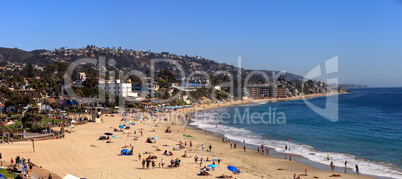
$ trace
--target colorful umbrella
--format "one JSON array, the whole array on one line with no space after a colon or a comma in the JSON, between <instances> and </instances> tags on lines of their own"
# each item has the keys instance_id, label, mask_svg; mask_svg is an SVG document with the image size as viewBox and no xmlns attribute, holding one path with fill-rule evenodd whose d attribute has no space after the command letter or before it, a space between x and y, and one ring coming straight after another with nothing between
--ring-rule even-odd
<instances>
[{"instance_id":1,"label":"colorful umbrella","mask_svg":"<svg viewBox=\"0 0 402 179\"><path fill-rule=\"evenodd\" d=\"M233 166L229 166L227 167L229 171L236 172L239 170L235 167Z\"/></svg>"},{"instance_id":2,"label":"colorful umbrella","mask_svg":"<svg viewBox=\"0 0 402 179\"><path fill-rule=\"evenodd\" d=\"M210 164L212 165L208 165L207 167L216 168L218 166L214 164Z\"/></svg>"}]
</instances>

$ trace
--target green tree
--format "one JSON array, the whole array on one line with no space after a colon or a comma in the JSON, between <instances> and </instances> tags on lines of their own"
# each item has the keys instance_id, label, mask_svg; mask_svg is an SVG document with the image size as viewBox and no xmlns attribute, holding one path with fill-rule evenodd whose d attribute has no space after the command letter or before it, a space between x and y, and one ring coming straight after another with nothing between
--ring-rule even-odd
<instances>
[{"instance_id":1,"label":"green tree","mask_svg":"<svg viewBox=\"0 0 402 179\"><path fill-rule=\"evenodd\" d=\"M55 102L53 103L51 103L50 106L54 109L60 109L61 108L60 104L59 104Z\"/></svg>"},{"instance_id":2,"label":"green tree","mask_svg":"<svg viewBox=\"0 0 402 179\"><path fill-rule=\"evenodd\" d=\"M31 113L27 113L21 120L24 127L28 128L32 128L35 125L42 122L43 121L42 117L36 114Z\"/></svg>"}]
</instances>

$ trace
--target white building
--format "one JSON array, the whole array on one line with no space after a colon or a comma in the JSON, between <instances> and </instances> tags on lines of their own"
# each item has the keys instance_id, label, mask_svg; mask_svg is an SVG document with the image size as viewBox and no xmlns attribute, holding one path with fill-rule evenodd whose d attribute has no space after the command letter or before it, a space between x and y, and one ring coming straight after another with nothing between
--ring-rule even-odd
<instances>
[{"instance_id":1,"label":"white building","mask_svg":"<svg viewBox=\"0 0 402 179\"><path fill-rule=\"evenodd\" d=\"M132 86L131 82L127 83L121 83L119 79L118 80L112 81L100 81L99 84L99 89L105 90L106 93L118 95L125 97L132 95Z\"/></svg>"},{"instance_id":2,"label":"white building","mask_svg":"<svg viewBox=\"0 0 402 179\"><path fill-rule=\"evenodd\" d=\"M86 79L86 74L83 72L78 72L76 76L76 80L80 80L85 81Z\"/></svg>"},{"instance_id":3,"label":"white building","mask_svg":"<svg viewBox=\"0 0 402 179\"><path fill-rule=\"evenodd\" d=\"M83 72L78 72L76 76L76 79L74 85L80 87L82 87L83 82L86 81L86 74Z\"/></svg>"}]
</instances>

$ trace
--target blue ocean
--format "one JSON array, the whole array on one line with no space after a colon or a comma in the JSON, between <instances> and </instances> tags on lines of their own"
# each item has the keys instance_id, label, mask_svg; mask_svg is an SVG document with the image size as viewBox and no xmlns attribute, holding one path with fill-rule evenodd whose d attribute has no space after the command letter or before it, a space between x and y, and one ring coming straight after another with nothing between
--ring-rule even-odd
<instances>
[{"instance_id":1,"label":"blue ocean","mask_svg":"<svg viewBox=\"0 0 402 179\"><path fill-rule=\"evenodd\" d=\"M204 129L221 134L231 139L241 141L246 139L246 143L258 145L265 144L279 152L299 155L313 161L328 165L329 163L326 158L328 154L335 165L344 167L344 162L348 160L348 165L352 170L356 163L363 174L374 175L395 178L402 178L402 88L369 88L365 89L356 89L347 94L335 95L327 97L320 97L308 99L308 101L318 107L325 108L327 99L338 98L338 120L334 122L318 114L305 104L305 100L297 100L243 105L227 108L215 109L202 113L206 116L216 112L222 114L220 120L197 120L192 124ZM255 113L263 113L271 110L271 122L259 123L247 122L243 117L247 110L248 115ZM280 118L275 124L273 117ZM285 144L291 149L285 151ZM242 117L243 121L239 121L239 113ZM263 117L268 118L268 114Z\"/></svg>"}]
</instances>

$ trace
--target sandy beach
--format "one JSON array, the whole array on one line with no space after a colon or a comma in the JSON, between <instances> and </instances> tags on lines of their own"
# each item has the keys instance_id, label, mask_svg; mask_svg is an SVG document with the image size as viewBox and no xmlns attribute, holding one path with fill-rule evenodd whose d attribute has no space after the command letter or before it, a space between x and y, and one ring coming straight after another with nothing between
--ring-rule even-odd
<instances>
[{"instance_id":1,"label":"sandy beach","mask_svg":"<svg viewBox=\"0 0 402 179\"><path fill-rule=\"evenodd\" d=\"M206 135L204 131L197 130L189 126L184 127L180 124L172 125L170 121L164 122L157 119L142 119L125 132L114 132L114 128L125 123L121 123L122 115L115 115L114 117L103 115L103 123L89 123L78 127L78 131L67 134L64 139L37 141L35 145L35 153L32 152L32 148L24 144L0 144L3 160L18 156L30 158L34 163L63 177L68 174L83 178L200 178L217 178L223 174L232 176L236 178L292 178L294 174L299 175L303 178L332 178L333 173L341 176L335 178L371 178L366 176L319 170L298 162L260 154L254 149L248 149L244 153L243 146L238 144L237 149L230 149L229 143L222 143L221 139L212 135ZM199 110L205 110L213 108L240 104L243 102L233 102L224 104L197 105L196 107L179 110L175 112L185 114L190 111ZM209 171L210 176L198 176L202 167L212 164L211 159L222 159L215 171ZM156 167L152 169L142 169L142 159L150 155L158 156L155 160ZM181 159L181 166L175 168L159 167L162 158L166 164L170 166L170 159ZM119 137L111 139L112 143L107 143L103 140L96 140L107 131ZM129 156L119 156L123 146L134 146L133 155ZM200 166L199 160L195 164L194 155L210 159ZM228 170L226 166L235 166L243 172L237 175ZM145 143L147 137L159 137L156 143ZM178 149L180 141L188 145L183 149L174 151L173 148ZM165 150L172 151L173 156L162 155ZM165 133L167 126L171 127L171 133ZM206 151L211 144L212 152ZM186 152L189 158L182 157ZM185 138L184 134L194 136ZM142 157L140 161L138 156L139 152ZM152 126L158 122L157 128ZM307 168L307 176L303 175ZM139 133L142 128L143 136ZM134 140L134 136L138 137L138 140ZM144 152L151 152L151 154L144 154ZM128 116L128 122L132 122ZM202 151L202 145L206 147ZM190 140L193 145L189 146Z\"/></svg>"}]
</instances>

